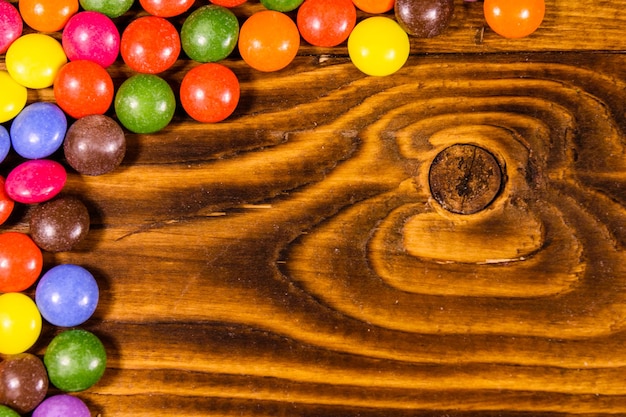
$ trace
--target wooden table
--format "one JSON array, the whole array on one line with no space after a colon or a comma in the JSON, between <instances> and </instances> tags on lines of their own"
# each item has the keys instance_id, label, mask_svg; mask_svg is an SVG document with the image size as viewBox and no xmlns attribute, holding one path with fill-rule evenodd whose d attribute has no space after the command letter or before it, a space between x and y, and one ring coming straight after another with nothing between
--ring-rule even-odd
<instances>
[{"instance_id":1,"label":"wooden table","mask_svg":"<svg viewBox=\"0 0 626 417\"><path fill-rule=\"evenodd\" d=\"M93 271L102 289L97 314L84 327L102 338L109 354L106 374L96 386L79 394L99 416L499 416L626 415L626 156L625 152L626 106L626 1L569 2L548 0L545 22L533 36L506 41L485 27L481 4L458 1L452 26L437 39L411 39L412 53L405 67L391 77L367 77L350 63L345 45L326 50L305 45L288 69L262 74L243 63L236 53L225 62L241 79L242 97L236 113L225 122L205 126L190 120L179 107L171 125L155 135L127 134L128 150L123 165L113 173L95 177L70 174L64 193L79 196L90 208L92 224L88 238L72 252L45 255L45 266L75 262ZM495 199L467 215L448 211L432 197L429 174L436 155L451 145L470 145L493 156L501 175ZM29 208L19 208L2 230L28 231ZM164 76L175 88L194 63L183 58ZM109 69L117 85L133 73L121 61ZM58 329L47 326L34 352L41 354ZM255 0L233 10L242 19L263 7ZM53 100L52 89L29 91L29 101ZM136 6L118 21L121 30L141 10ZM449 180L466 186L470 174Z\"/></svg>"}]
</instances>

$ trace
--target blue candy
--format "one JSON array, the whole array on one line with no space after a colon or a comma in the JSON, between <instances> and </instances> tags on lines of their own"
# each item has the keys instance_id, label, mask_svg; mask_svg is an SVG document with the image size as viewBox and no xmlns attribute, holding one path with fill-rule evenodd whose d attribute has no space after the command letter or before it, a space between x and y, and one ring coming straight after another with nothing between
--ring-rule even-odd
<instances>
[{"instance_id":1,"label":"blue candy","mask_svg":"<svg viewBox=\"0 0 626 417\"><path fill-rule=\"evenodd\" d=\"M81 324L91 317L97 307L99 296L98 284L92 274L83 267L72 264L61 264L52 268L42 276L36 288L35 301L42 317L51 324L62 327L73 327Z\"/></svg>"},{"instance_id":2,"label":"blue candy","mask_svg":"<svg viewBox=\"0 0 626 417\"><path fill-rule=\"evenodd\" d=\"M67 119L64 113L57 104L47 102L35 102L25 107L13 120L10 130L11 143L15 151L21 156L28 159L38 159L48 157L60 148L63 143L67 129Z\"/></svg>"},{"instance_id":3,"label":"blue candy","mask_svg":"<svg viewBox=\"0 0 626 417\"><path fill-rule=\"evenodd\" d=\"M7 156L9 152L11 147L11 143L10 138L8 131L4 127L0 125L0 163L4 161L4 160Z\"/></svg>"}]
</instances>

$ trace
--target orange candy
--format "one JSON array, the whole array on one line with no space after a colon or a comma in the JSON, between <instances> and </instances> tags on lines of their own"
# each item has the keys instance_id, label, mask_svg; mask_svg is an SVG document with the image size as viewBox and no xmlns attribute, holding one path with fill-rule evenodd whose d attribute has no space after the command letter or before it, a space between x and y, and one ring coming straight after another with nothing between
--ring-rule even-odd
<instances>
[{"instance_id":1,"label":"orange candy","mask_svg":"<svg viewBox=\"0 0 626 417\"><path fill-rule=\"evenodd\" d=\"M384 13L390 11L394 6L395 0L353 0L354 5L361 10L367 13L378 14Z\"/></svg>"},{"instance_id":2,"label":"orange candy","mask_svg":"<svg viewBox=\"0 0 626 417\"><path fill-rule=\"evenodd\" d=\"M246 63L257 70L267 72L277 71L284 68L292 62L296 55L300 44L300 34L295 22L284 13L271 10L264 10L254 14L245 21L240 30L238 43L240 54Z\"/></svg>"},{"instance_id":3,"label":"orange candy","mask_svg":"<svg viewBox=\"0 0 626 417\"><path fill-rule=\"evenodd\" d=\"M33 29L40 32L54 32L62 30L71 16L78 12L79 6L78 0L56 0L52 1L40 0L19 0L18 7L21 15L25 23Z\"/></svg>"},{"instance_id":4,"label":"orange candy","mask_svg":"<svg viewBox=\"0 0 626 417\"><path fill-rule=\"evenodd\" d=\"M485 0L483 5L485 18L490 28L501 36L507 38L523 38L533 33L541 24L545 14L545 0Z\"/></svg>"}]
</instances>

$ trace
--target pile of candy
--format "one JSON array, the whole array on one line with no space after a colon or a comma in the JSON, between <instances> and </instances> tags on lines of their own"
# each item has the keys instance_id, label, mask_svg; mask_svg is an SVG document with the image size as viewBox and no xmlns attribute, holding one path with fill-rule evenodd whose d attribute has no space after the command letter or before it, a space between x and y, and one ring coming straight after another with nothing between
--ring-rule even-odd
<instances>
[{"instance_id":1,"label":"pile of candy","mask_svg":"<svg viewBox=\"0 0 626 417\"><path fill-rule=\"evenodd\" d=\"M184 75L178 92L181 105L188 116L204 124L223 121L235 112L240 96L239 78L222 62L236 50L248 66L263 72L279 71L295 59L302 41L325 49L346 43L351 62L363 73L374 76L389 76L403 67L410 53L410 37L429 38L443 33L453 18L455 0L259 0L265 9L249 16L241 25L232 10L247 0L213 0L192 10L196 0L138 0L143 11L120 32L118 19L134 7L134 0L35 0L19 0L18 4L0 0L0 54L5 54L6 70L0 70L0 164L12 151L23 161L11 169L6 178L0 176L0 226L8 220L16 203L29 205L29 234L9 231L0 235L0 417L32 412L35 417L65 415L90 416L87 406L74 395L60 394L48 396L49 383L67 394L86 390L99 381L106 368L106 351L96 335L78 328L96 311L99 295L96 278L80 265L65 264L53 266L43 273L43 251L59 252L72 250L88 234L90 223L88 208L77 198L60 196L67 178L66 165L82 175L101 175L114 171L124 159L126 147L125 129L138 134L155 133L166 127L174 116L177 98L169 83L159 75L172 67L182 54L199 63ZM545 14L544 0L484 0L485 21L493 31L507 38L527 37L539 27ZM62 329L46 348L43 360L27 351L35 345L41 333L43 320ZM120 58L134 73L116 89L107 69ZM28 90L52 87L55 101L27 103ZM180 30L167 19L185 15ZM34 300L24 292L36 285ZM64 161L53 160L58 151L63 151ZM367 15L357 23L357 8ZM33 30L24 35L24 23Z\"/></svg>"}]
</instances>

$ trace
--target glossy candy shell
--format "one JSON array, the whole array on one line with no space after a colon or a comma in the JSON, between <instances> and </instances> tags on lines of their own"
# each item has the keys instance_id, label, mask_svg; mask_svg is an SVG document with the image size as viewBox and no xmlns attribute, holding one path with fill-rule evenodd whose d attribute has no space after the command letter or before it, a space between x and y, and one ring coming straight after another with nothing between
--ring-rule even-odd
<instances>
[{"instance_id":1,"label":"glossy candy shell","mask_svg":"<svg viewBox=\"0 0 626 417\"><path fill-rule=\"evenodd\" d=\"M22 414L28 413L37 407L44 399L47 393L49 383L46 369L40 358L30 353L23 353L16 355L12 355L6 358L0 364L0 403L8 406Z\"/></svg>"},{"instance_id":2,"label":"glossy candy shell","mask_svg":"<svg viewBox=\"0 0 626 417\"><path fill-rule=\"evenodd\" d=\"M20 156L30 159L34 159L45 158L51 155L60 148L63 143L67 128L67 119L65 114L56 104L48 102L34 102L23 109L13 121L11 125L10 134L13 148Z\"/></svg>"},{"instance_id":3,"label":"glossy candy shell","mask_svg":"<svg viewBox=\"0 0 626 417\"><path fill-rule=\"evenodd\" d=\"M0 294L0 354L5 354L9 355L23 353L32 347L36 342L40 336L42 325L42 318L33 300L26 295L18 292Z\"/></svg>"},{"instance_id":4,"label":"glossy candy shell","mask_svg":"<svg viewBox=\"0 0 626 417\"><path fill-rule=\"evenodd\" d=\"M207 63L198 66L189 71L183 78L180 89L180 97L182 106L189 116L198 121L206 123L212 123L222 121L232 114L236 108L240 97L240 86L237 77L229 68L217 63Z\"/></svg>"},{"instance_id":5,"label":"glossy candy shell","mask_svg":"<svg viewBox=\"0 0 626 417\"><path fill-rule=\"evenodd\" d=\"M181 42L177 29L167 19L156 16L144 16L132 21L122 33L120 51L124 62L131 68L137 72L155 74L165 71L175 63L181 51Z\"/></svg>"},{"instance_id":6,"label":"glossy candy shell","mask_svg":"<svg viewBox=\"0 0 626 417\"><path fill-rule=\"evenodd\" d=\"M8 72L15 81L28 88L35 89L40 89L52 86L57 73L62 66L67 62L67 58L61 44L55 39L49 35L38 33L31 33L22 36L12 43L7 52L5 57L5 61Z\"/></svg>"},{"instance_id":7,"label":"glossy candy shell","mask_svg":"<svg viewBox=\"0 0 626 417\"><path fill-rule=\"evenodd\" d=\"M7 71L0 70L0 91L3 91L0 95L0 123L3 123L12 119L18 115L21 110L25 107L27 100L27 88L15 81Z\"/></svg>"},{"instance_id":8,"label":"glossy candy shell","mask_svg":"<svg viewBox=\"0 0 626 417\"><path fill-rule=\"evenodd\" d=\"M11 44L22 35L23 27L23 22L18 10L15 6L7 1L0 1L0 54L5 53Z\"/></svg>"},{"instance_id":9,"label":"glossy candy shell","mask_svg":"<svg viewBox=\"0 0 626 417\"><path fill-rule=\"evenodd\" d=\"M44 400L35 410L31 417L91 417L91 412L85 403L79 398L65 394L58 394L50 397Z\"/></svg>"},{"instance_id":10,"label":"glossy candy shell","mask_svg":"<svg viewBox=\"0 0 626 417\"><path fill-rule=\"evenodd\" d=\"M39 159L25 161L13 169L6 178L5 189L9 197L17 202L28 204L40 203L49 200L58 194L64 187L67 177L66 171L62 165L56 161L45 159Z\"/></svg>"},{"instance_id":11,"label":"glossy candy shell","mask_svg":"<svg viewBox=\"0 0 626 417\"><path fill-rule=\"evenodd\" d=\"M237 45L239 34L239 23L236 17L231 11L224 7L215 5L207 5L199 8L193 11L185 20L181 29L181 36L182 48L187 55L192 59L199 62L215 62L224 59L230 55Z\"/></svg>"},{"instance_id":12,"label":"glossy candy shell","mask_svg":"<svg viewBox=\"0 0 626 417\"><path fill-rule=\"evenodd\" d=\"M56 102L61 109L70 116L77 119L88 115L103 114L110 108L114 95L114 87L112 79L107 70L97 63L86 60L76 60L68 63L61 68L56 78L53 90Z\"/></svg>"},{"instance_id":13,"label":"glossy candy shell","mask_svg":"<svg viewBox=\"0 0 626 417\"><path fill-rule=\"evenodd\" d=\"M20 292L29 288L39 277L42 270L43 262L43 256L41 250L27 234L19 232L5 232L0 235L0 293Z\"/></svg>"},{"instance_id":14,"label":"glossy candy shell","mask_svg":"<svg viewBox=\"0 0 626 417\"><path fill-rule=\"evenodd\" d=\"M76 14L68 21L62 35L62 45L68 59L72 61L81 60L89 60L97 63L106 68L110 66L117 58L119 54L120 44L120 34L114 22L107 16L101 13L92 11L84 11Z\"/></svg>"}]
</instances>

